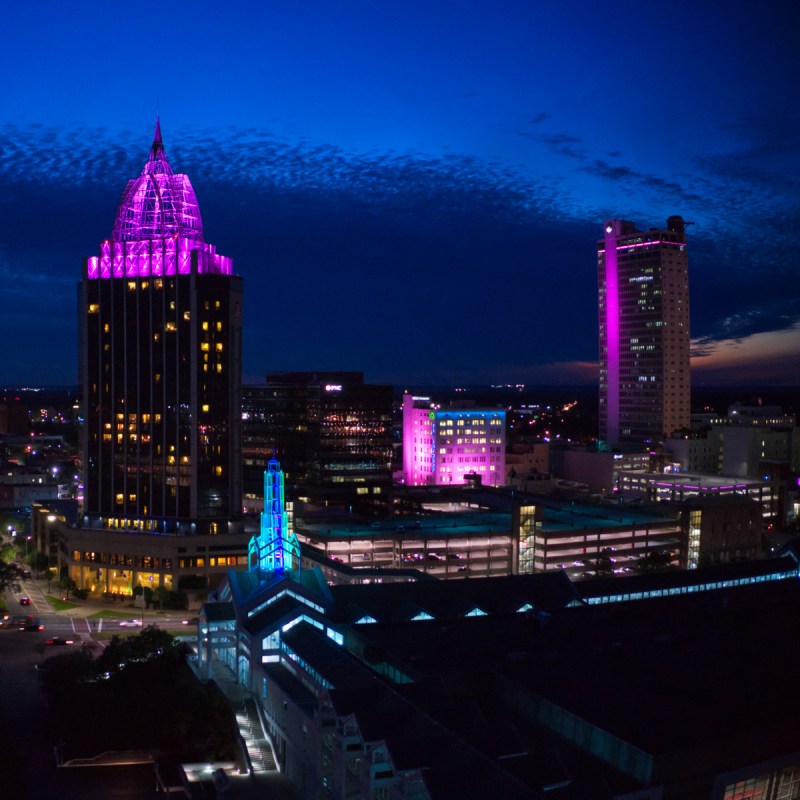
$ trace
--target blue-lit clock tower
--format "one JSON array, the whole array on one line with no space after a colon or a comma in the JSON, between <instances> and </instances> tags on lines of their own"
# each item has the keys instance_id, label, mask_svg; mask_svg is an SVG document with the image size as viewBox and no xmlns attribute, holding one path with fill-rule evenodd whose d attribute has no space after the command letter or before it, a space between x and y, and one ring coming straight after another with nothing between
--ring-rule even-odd
<instances>
[{"instance_id":1,"label":"blue-lit clock tower","mask_svg":"<svg viewBox=\"0 0 800 800\"><path fill-rule=\"evenodd\" d=\"M250 540L248 551L248 563L251 571L268 572L282 572L286 570L300 570L300 550L297 538L290 528L288 514L285 509L284 492L284 475L277 460L273 459L268 462L268 467L264 474L264 510L261 515L260 532Z\"/></svg>"}]
</instances>

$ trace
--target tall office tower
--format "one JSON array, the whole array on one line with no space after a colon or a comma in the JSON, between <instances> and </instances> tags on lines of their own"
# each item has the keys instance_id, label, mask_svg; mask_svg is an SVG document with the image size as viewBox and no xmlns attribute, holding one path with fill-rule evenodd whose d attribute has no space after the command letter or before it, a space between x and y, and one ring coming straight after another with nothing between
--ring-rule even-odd
<instances>
[{"instance_id":1,"label":"tall office tower","mask_svg":"<svg viewBox=\"0 0 800 800\"><path fill-rule=\"evenodd\" d=\"M364 384L363 374L355 372L290 372L269 374L265 386L245 386L243 405L245 480L249 487L266 467L265 458L277 457L284 471L287 496L293 500L305 500L313 504L385 507L390 502L392 446L392 430L391 423L393 391L391 386Z\"/></svg>"},{"instance_id":2,"label":"tall office tower","mask_svg":"<svg viewBox=\"0 0 800 800\"><path fill-rule=\"evenodd\" d=\"M110 239L101 242L99 255L87 258L80 288L80 367L85 420L84 463L86 526L161 533L210 534L229 532L231 521L241 517L241 343L242 281L233 274L233 261L205 242L199 206L188 176L174 173L167 161L158 122L149 156L140 176L130 181L123 193Z\"/></svg>"},{"instance_id":3,"label":"tall office tower","mask_svg":"<svg viewBox=\"0 0 800 800\"><path fill-rule=\"evenodd\" d=\"M600 371L600 440L609 446L657 441L690 424L690 351L688 269L684 220L679 216L670 216L664 230L637 231L633 222L612 219L605 224L605 236L598 244Z\"/></svg>"}]
</instances>

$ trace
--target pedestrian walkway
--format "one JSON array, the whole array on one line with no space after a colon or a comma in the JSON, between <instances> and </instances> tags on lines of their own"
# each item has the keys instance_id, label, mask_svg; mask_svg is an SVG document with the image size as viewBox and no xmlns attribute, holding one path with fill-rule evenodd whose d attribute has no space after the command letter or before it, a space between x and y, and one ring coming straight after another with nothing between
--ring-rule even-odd
<instances>
[{"instance_id":1,"label":"pedestrian walkway","mask_svg":"<svg viewBox=\"0 0 800 800\"><path fill-rule=\"evenodd\" d=\"M246 746L253 773L279 772L273 746L263 726L254 701L249 691L236 680L236 676L229 666L215 657L210 660L211 678L227 699L235 715L240 734ZM198 679L204 680L208 676L201 673L196 657L187 660Z\"/></svg>"},{"instance_id":2,"label":"pedestrian walkway","mask_svg":"<svg viewBox=\"0 0 800 800\"><path fill-rule=\"evenodd\" d=\"M245 743L254 773L272 772L277 771L277 767L272 747L264 732L255 703L251 699L246 701L241 709L235 714L240 733Z\"/></svg>"}]
</instances>

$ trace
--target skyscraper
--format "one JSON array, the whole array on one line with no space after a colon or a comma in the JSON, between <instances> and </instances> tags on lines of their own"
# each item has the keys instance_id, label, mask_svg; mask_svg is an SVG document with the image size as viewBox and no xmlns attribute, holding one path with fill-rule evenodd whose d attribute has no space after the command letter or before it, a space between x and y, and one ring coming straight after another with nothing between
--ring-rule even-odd
<instances>
[{"instance_id":1,"label":"skyscraper","mask_svg":"<svg viewBox=\"0 0 800 800\"><path fill-rule=\"evenodd\" d=\"M174 173L167 160L158 122L149 157L140 176L131 180L124 190L110 239L101 242L99 255L87 258L80 288L80 354L85 426L83 449L85 492L84 525L156 533L211 534L227 532L229 522L241 517L241 458L240 447L242 282L233 272L233 262L205 241L199 206L188 176Z\"/></svg>"},{"instance_id":2,"label":"skyscraper","mask_svg":"<svg viewBox=\"0 0 800 800\"><path fill-rule=\"evenodd\" d=\"M261 480L269 458L276 457L284 470L287 498L324 506L349 506L367 511L388 507L392 484L392 386L365 384L363 374L356 372L289 372L268 374L266 386L245 386L243 405L245 481L248 495L253 494L255 481Z\"/></svg>"},{"instance_id":3,"label":"skyscraper","mask_svg":"<svg viewBox=\"0 0 800 800\"><path fill-rule=\"evenodd\" d=\"M690 423L690 352L688 269L684 220L679 216L670 216L664 230L638 231L632 222L617 220L606 221L604 238L598 242L600 371L600 440L609 446L657 441Z\"/></svg>"}]
</instances>

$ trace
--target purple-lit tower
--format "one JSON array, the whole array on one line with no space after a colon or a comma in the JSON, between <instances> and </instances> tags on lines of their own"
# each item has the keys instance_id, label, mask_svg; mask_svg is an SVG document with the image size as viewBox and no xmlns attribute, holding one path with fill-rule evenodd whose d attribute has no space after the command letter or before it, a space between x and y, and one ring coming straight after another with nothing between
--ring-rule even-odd
<instances>
[{"instance_id":1,"label":"purple-lit tower","mask_svg":"<svg viewBox=\"0 0 800 800\"><path fill-rule=\"evenodd\" d=\"M690 424L690 351L688 265L684 220L679 216L670 216L664 230L638 231L633 223L621 220L606 221L604 238L598 242L600 371L600 441L611 447L626 443L641 444L656 442Z\"/></svg>"},{"instance_id":2,"label":"purple-lit tower","mask_svg":"<svg viewBox=\"0 0 800 800\"><path fill-rule=\"evenodd\" d=\"M167 161L158 122L149 156L140 177L130 180L123 193L110 239L101 242L99 255L87 258L80 288L80 367L85 425L83 450L85 485L84 523L88 526L158 533L216 534L229 531L231 523L241 517L241 343L242 281L234 275L232 261L205 242L199 206L188 176L174 173Z\"/></svg>"}]
</instances>

